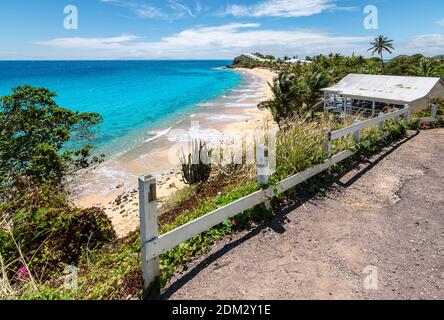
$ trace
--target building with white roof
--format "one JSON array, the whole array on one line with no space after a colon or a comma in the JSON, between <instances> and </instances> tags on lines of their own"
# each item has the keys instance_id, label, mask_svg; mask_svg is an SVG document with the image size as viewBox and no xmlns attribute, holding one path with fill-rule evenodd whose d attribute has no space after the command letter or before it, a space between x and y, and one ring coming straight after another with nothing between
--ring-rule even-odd
<instances>
[{"instance_id":1,"label":"building with white roof","mask_svg":"<svg viewBox=\"0 0 444 320\"><path fill-rule=\"evenodd\" d=\"M313 61L299 59L297 58L293 58L295 59L290 59L283 62L287 63L291 63L295 64L299 63L306 64L311 64L312 62Z\"/></svg>"},{"instance_id":2,"label":"building with white roof","mask_svg":"<svg viewBox=\"0 0 444 320\"><path fill-rule=\"evenodd\" d=\"M423 77L395 76L356 74L350 74L332 87L321 89L324 93L325 108L331 110L348 113L353 113L360 110L371 110L372 115L381 110L388 105L395 106L403 106L407 104L411 107L411 112L417 112L429 107L432 99L439 98L444 98L444 82L441 78Z\"/></svg>"}]
</instances>

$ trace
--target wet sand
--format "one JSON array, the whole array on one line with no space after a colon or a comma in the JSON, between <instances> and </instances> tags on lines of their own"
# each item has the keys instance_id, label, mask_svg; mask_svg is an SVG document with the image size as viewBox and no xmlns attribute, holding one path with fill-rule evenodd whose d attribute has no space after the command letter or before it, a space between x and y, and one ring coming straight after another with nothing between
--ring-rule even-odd
<instances>
[{"instance_id":1,"label":"wet sand","mask_svg":"<svg viewBox=\"0 0 444 320\"><path fill-rule=\"evenodd\" d=\"M136 229L139 225L137 184L139 175L151 174L156 177L158 186L157 192L160 204L175 192L186 185L181 180L179 157L185 141L192 139L204 140L210 145L218 145L241 138L249 131L262 128L264 123L271 122L271 116L268 110L261 110L257 108L258 103L273 97L268 83L272 83L275 74L269 70L261 69L237 69L232 72L241 72L244 78L243 84L235 88L224 96L197 107L194 114L178 123L169 129L159 133L159 137L140 146L118 157L107 161L95 169L91 169L81 174L70 186L72 190L73 201L77 206L84 207L98 206L103 208L110 217L117 232L120 237L126 236L130 232Z\"/></svg>"}]
</instances>

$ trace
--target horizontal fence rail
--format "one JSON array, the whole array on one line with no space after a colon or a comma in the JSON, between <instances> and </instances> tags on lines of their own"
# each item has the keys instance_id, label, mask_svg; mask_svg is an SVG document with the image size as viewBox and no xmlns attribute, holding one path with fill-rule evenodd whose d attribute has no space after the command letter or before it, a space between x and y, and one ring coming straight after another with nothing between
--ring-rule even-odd
<instances>
[{"instance_id":1,"label":"horizontal fence rail","mask_svg":"<svg viewBox=\"0 0 444 320\"><path fill-rule=\"evenodd\" d=\"M142 267L144 283L144 297L148 299L156 298L160 295L159 276L159 256L163 253L192 238L247 210L264 203L268 208L270 199L277 194L282 193L299 185L313 177L329 169L333 166L354 155L354 152L347 150L335 155L331 154L333 141L352 134L356 143L360 143L360 131L371 126L377 125L383 130L385 121L392 120L399 123L401 115L406 122L410 114L410 109L407 104L403 109L387 114L380 114L375 118L356 123L349 127L332 132L326 128L327 139L324 147L329 157L323 163L305 170L286 179L275 185L270 186L213 211L162 235L157 235L157 214L156 183L154 177L148 176L139 178L140 217L141 223L142 258ZM258 169L258 182L262 185L268 186L270 171L263 168L268 168L268 148L261 146L257 149ZM367 142L363 143L367 145L371 143Z\"/></svg>"},{"instance_id":2,"label":"horizontal fence rail","mask_svg":"<svg viewBox=\"0 0 444 320\"><path fill-rule=\"evenodd\" d=\"M147 255L148 259L156 257L168 250L173 248L182 243L194 237L199 234L204 232L230 218L236 215L233 212L241 213L258 205L267 200L267 196L265 191L261 190L216 210L177 228L154 239L146 245Z\"/></svg>"},{"instance_id":3,"label":"horizontal fence rail","mask_svg":"<svg viewBox=\"0 0 444 320\"><path fill-rule=\"evenodd\" d=\"M372 119L366 121L360 122L346 128L336 131L332 132L332 141L339 139L347 135L374 125L377 125L384 122L388 120L396 119L397 117L404 116L408 119L409 108L406 106L405 108L388 114L384 114Z\"/></svg>"}]
</instances>

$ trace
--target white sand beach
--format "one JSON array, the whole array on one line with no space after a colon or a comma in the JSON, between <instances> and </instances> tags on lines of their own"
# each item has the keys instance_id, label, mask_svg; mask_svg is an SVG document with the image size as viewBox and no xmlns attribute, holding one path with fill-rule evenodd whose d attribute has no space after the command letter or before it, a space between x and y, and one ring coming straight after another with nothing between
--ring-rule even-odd
<instances>
[{"instance_id":1,"label":"white sand beach","mask_svg":"<svg viewBox=\"0 0 444 320\"><path fill-rule=\"evenodd\" d=\"M203 136L216 141L221 139L230 138L238 139L248 131L263 127L264 123L272 121L269 111L257 109L258 103L272 97L272 93L268 83L272 83L276 73L265 69L238 69L234 72L240 72L249 79L240 87L233 90L230 102L225 101L220 108L217 101L202 105L196 113L174 127L159 133L157 138L121 156L107 161L95 169L91 169L82 175L73 188L73 201L77 206L84 207L98 206L103 208L112 220L115 229L119 237L124 237L139 226L138 195L137 187L138 177L145 174L153 174L157 179L158 188L157 192L160 204L185 185L181 179L180 169L178 157L174 157L176 161L171 161L172 137L189 134L197 122L199 126L198 130L199 140Z\"/></svg>"}]
</instances>

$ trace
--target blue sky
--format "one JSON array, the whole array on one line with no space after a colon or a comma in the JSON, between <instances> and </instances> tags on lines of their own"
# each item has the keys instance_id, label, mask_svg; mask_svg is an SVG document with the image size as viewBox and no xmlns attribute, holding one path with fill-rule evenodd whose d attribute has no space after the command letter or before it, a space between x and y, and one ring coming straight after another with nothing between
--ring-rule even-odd
<instances>
[{"instance_id":1,"label":"blue sky","mask_svg":"<svg viewBox=\"0 0 444 320\"><path fill-rule=\"evenodd\" d=\"M378 0L372 1L350 0L40 0L0 0L0 59L205 59L230 59L241 53L258 51L279 55L303 56L331 52L365 54L371 38L381 33L394 40L397 54L409 54L419 52L428 55L444 54L444 0ZM64 29L64 7L73 4L78 10L78 30ZM368 5L374 5L378 10L378 29L364 29L364 8Z\"/></svg>"}]
</instances>

